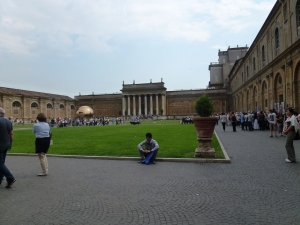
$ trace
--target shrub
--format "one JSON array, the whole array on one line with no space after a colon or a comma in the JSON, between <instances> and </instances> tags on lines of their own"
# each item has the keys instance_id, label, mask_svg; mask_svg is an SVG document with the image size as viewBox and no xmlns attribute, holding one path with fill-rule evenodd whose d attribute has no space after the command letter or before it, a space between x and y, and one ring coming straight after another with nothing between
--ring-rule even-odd
<instances>
[{"instance_id":1,"label":"shrub","mask_svg":"<svg viewBox=\"0 0 300 225\"><path fill-rule=\"evenodd\" d=\"M196 101L195 110L199 116L200 115L202 117L207 117L211 116L211 115L214 111L213 103L211 99L205 94L204 94Z\"/></svg>"}]
</instances>

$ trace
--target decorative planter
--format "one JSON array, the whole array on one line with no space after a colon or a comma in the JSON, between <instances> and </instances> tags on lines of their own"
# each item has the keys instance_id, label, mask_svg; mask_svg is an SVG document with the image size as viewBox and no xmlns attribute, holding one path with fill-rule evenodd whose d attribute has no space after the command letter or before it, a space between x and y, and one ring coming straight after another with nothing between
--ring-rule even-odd
<instances>
[{"instance_id":1,"label":"decorative planter","mask_svg":"<svg viewBox=\"0 0 300 225\"><path fill-rule=\"evenodd\" d=\"M211 147L211 143L215 126L218 119L219 118L213 117L194 117L193 119L194 125L196 129L198 142L198 147L195 151L194 157L215 157L215 150Z\"/></svg>"}]
</instances>

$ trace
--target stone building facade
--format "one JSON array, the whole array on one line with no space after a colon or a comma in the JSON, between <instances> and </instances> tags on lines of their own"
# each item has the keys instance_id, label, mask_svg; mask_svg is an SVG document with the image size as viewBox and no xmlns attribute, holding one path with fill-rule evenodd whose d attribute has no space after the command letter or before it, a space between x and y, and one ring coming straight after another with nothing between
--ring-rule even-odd
<instances>
[{"instance_id":1,"label":"stone building facade","mask_svg":"<svg viewBox=\"0 0 300 225\"><path fill-rule=\"evenodd\" d=\"M0 106L6 110L6 117L13 119L21 119L27 122L31 121L36 119L37 114L41 112L45 113L47 118L60 117L75 117L76 110L75 109L75 100L67 96L52 94L30 91L1 87L0 88Z\"/></svg>"},{"instance_id":2,"label":"stone building facade","mask_svg":"<svg viewBox=\"0 0 300 225\"><path fill-rule=\"evenodd\" d=\"M121 93L115 94L89 95L85 95L75 96L76 106L80 107L84 105L90 106L94 111L95 116L115 116L128 115L133 116L150 115L166 117L167 116L182 116L195 115L195 111L194 107L197 99L203 94L207 94L212 98L216 113L219 113L226 110L228 96L225 89L217 89L219 90L211 89L188 90L172 91L167 91L164 81L153 83L150 80L150 83L134 84L123 84L121 91Z\"/></svg>"},{"instance_id":3,"label":"stone building facade","mask_svg":"<svg viewBox=\"0 0 300 225\"><path fill-rule=\"evenodd\" d=\"M286 107L295 107L299 112L300 108L300 0L284 0L277 1L251 46L243 58L236 61L228 76L230 88L228 92L231 97L230 105L233 110L266 110L272 108L279 108L278 105Z\"/></svg>"}]
</instances>

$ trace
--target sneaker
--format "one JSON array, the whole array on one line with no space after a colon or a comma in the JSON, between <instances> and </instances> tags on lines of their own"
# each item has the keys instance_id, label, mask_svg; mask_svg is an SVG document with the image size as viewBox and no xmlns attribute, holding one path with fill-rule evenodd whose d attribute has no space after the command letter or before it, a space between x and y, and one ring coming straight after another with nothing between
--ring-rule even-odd
<instances>
[{"instance_id":1,"label":"sneaker","mask_svg":"<svg viewBox=\"0 0 300 225\"><path fill-rule=\"evenodd\" d=\"M288 159L286 159L284 160L288 163L292 163L293 162Z\"/></svg>"},{"instance_id":2,"label":"sneaker","mask_svg":"<svg viewBox=\"0 0 300 225\"><path fill-rule=\"evenodd\" d=\"M38 176L47 176L49 174L47 173L43 172L37 175Z\"/></svg>"},{"instance_id":3,"label":"sneaker","mask_svg":"<svg viewBox=\"0 0 300 225\"><path fill-rule=\"evenodd\" d=\"M269 136L272 137L273 137L273 135Z\"/></svg>"},{"instance_id":4,"label":"sneaker","mask_svg":"<svg viewBox=\"0 0 300 225\"><path fill-rule=\"evenodd\" d=\"M15 179L11 180L13 181L7 182L6 188L11 188L11 187L16 180Z\"/></svg>"}]
</instances>

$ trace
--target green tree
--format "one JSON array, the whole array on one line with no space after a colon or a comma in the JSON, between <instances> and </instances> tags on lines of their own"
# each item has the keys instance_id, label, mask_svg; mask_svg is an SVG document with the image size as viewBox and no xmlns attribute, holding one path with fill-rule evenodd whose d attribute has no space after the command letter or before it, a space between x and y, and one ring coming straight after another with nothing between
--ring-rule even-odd
<instances>
[{"instance_id":1,"label":"green tree","mask_svg":"<svg viewBox=\"0 0 300 225\"><path fill-rule=\"evenodd\" d=\"M213 103L211 99L205 94L204 94L196 101L195 110L199 116L200 115L202 117L207 117L211 116L211 115L214 111Z\"/></svg>"}]
</instances>

